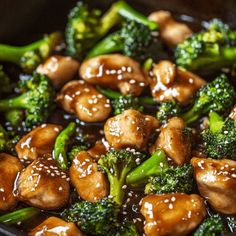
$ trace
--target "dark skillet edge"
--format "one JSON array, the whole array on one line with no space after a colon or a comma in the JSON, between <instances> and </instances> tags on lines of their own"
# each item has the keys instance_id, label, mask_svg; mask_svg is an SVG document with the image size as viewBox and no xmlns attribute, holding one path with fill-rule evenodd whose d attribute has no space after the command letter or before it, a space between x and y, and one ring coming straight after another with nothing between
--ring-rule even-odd
<instances>
[{"instance_id":1,"label":"dark skillet edge","mask_svg":"<svg viewBox=\"0 0 236 236\"><path fill-rule=\"evenodd\" d=\"M0 2L0 9L4 9L0 17L0 42L16 43L20 43L31 40L31 35L36 38L43 33L62 28L64 25L68 10L78 1L76 0L65 1L50 0L52 1L42 0L25 0L25 2L13 0L4 0ZM208 19L214 17L219 17L234 27L236 27L236 0L227 0L223 2L220 0L211 0L207 1L203 0L193 0L190 5L188 0L175 0L174 5L172 0L136 0L137 4L137 9L142 11L146 14L150 12L150 9L161 9L173 11L177 15L182 13L188 15L192 15L201 19ZM0 223L0 235L4 236L25 236L28 234L20 232L20 231L10 226ZM90 4L88 5L105 8L103 6L110 4L113 0L102 0L98 1L90 0L84 0ZM221 236L231 236L236 235L236 233L226 233ZM134 1L130 0L126 0L132 5L135 7ZM51 16L51 11L53 5L53 10L55 15ZM61 16L59 22L57 16L61 14ZM46 30L42 26L46 24ZM23 19L20 23L19 19ZM19 38L18 35L22 35Z\"/></svg>"}]
</instances>

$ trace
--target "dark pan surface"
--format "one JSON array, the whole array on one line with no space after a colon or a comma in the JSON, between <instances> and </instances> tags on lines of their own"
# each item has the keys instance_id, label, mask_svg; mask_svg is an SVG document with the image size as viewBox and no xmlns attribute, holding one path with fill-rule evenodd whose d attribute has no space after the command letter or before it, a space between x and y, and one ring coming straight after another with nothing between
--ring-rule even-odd
<instances>
[{"instance_id":1,"label":"dark pan surface","mask_svg":"<svg viewBox=\"0 0 236 236\"><path fill-rule=\"evenodd\" d=\"M0 42L19 45L29 42L43 35L42 34L51 32L55 30L63 30L69 9L74 6L77 1L75 0L10 0L0 0ZM157 0L127 0L131 5L145 14L158 9L168 10L174 13L177 18L181 16L184 21L194 21L190 23L197 28L199 24L202 20L207 20L215 17L220 18L235 28L236 28L236 0ZM4 225L0 224L0 235L13 236L21 236L25 234L19 232L14 229ZM114 1L108 0L85 0L90 6L105 9ZM226 235L236 235L235 233ZM191 16L190 18L185 16Z\"/></svg>"}]
</instances>

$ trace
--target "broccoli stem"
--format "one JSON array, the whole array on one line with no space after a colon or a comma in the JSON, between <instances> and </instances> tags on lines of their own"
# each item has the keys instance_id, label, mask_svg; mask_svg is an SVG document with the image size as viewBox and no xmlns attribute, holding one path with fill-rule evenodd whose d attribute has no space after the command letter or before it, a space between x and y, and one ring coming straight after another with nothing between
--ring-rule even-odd
<instances>
[{"instance_id":1,"label":"broccoli stem","mask_svg":"<svg viewBox=\"0 0 236 236\"><path fill-rule=\"evenodd\" d=\"M0 222L6 224L15 224L20 222L25 221L29 219L38 214L39 214L40 210L32 207L27 207L29 208L25 208L18 210L14 211L10 213L5 214L1 216L0 217Z\"/></svg>"},{"instance_id":2,"label":"broccoli stem","mask_svg":"<svg viewBox=\"0 0 236 236\"><path fill-rule=\"evenodd\" d=\"M70 122L66 128L62 130L56 139L54 147L54 157L55 159L58 163L61 169L65 170L68 166L67 157L67 151L71 136L75 133L76 125L74 122Z\"/></svg>"},{"instance_id":3,"label":"broccoli stem","mask_svg":"<svg viewBox=\"0 0 236 236\"><path fill-rule=\"evenodd\" d=\"M151 176L155 176L159 174L169 166L168 163L166 156L164 152L164 151L159 149L154 153L153 153L151 157L145 161L135 169L128 174L126 178L126 183L129 185L134 186L138 186L146 183L149 177Z\"/></svg>"},{"instance_id":4,"label":"broccoli stem","mask_svg":"<svg viewBox=\"0 0 236 236\"><path fill-rule=\"evenodd\" d=\"M200 116L200 114L196 112L195 111L195 107L192 107L190 110L180 116L184 119L184 120L186 124L187 125L191 123L197 121Z\"/></svg>"}]
</instances>

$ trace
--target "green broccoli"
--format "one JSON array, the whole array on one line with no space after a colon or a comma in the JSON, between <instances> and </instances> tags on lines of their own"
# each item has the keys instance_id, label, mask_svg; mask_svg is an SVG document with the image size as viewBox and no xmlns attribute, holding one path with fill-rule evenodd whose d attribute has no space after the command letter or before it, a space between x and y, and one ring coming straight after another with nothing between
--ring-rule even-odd
<instances>
[{"instance_id":1,"label":"green broccoli","mask_svg":"<svg viewBox=\"0 0 236 236\"><path fill-rule=\"evenodd\" d=\"M89 52L87 56L88 58L95 57L100 55L113 53L116 52L121 52L125 55L133 58L140 61L144 60L146 57L145 53L147 48L149 47L152 42L152 37L150 29L146 26L134 21L125 21L123 26L120 30L109 35L96 44L94 48Z\"/></svg>"},{"instance_id":2,"label":"green broccoli","mask_svg":"<svg viewBox=\"0 0 236 236\"><path fill-rule=\"evenodd\" d=\"M73 146L68 154L68 158L71 162L73 160L75 156L79 154L81 151L85 151L87 150L87 146L83 145L76 145L74 146Z\"/></svg>"},{"instance_id":3,"label":"green broccoli","mask_svg":"<svg viewBox=\"0 0 236 236\"><path fill-rule=\"evenodd\" d=\"M3 152L8 150L9 149L8 144L9 139L8 135L6 131L0 123L0 152Z\"/></svg>"},{"instance_id":4,"label":"green broccoli","mask_svg":"<svg viewBox=\"0 0 236 236\"><path fill-rule=\"evenodd\" d=\"M214 111L220 113L224 113L226 112L233 106L236 95L234 88L229 82L228 78L224 75L222 74L215 79L211 82L207 83L206 85L199 89L195 97L193 105L190 110L183 114L182 117L188 125L198 119L202 116L209 113L210 111Z\"/></svg>"},{"instance_id":5,"label":"green broccoli","mask_svg":"<svg viewBox=\"0 0 236 236\"><path fill-rule=\"evenodd\" d=\"M54 92L53 88L48 78L44 75L34 73L32 77L28 80L22 81L21 86L22 90L22 94L16 97L0 100L0 112L6 112L17 109L17 110L21 110L25 112L25 125L28 127L32 127L32 126L46 121L53 104Z\"/></svg>"},{"instance_id":6,"label":"green broccoli","mask_svg":"<svg viewBox=\"0 0 236 236\"><path fill-rule=\"evenodd\" d=\"M174 116L178 116L182 113L180 105L175 101L167 101L169 102L165 102L161 103L159 107L156 115L158 120L162 122L162 123L166 123L168 119Z\"/></svg>"},{"instance_id":7,"label":"green broccoli","mask_svg":"<svg viewBox=\"0 0 236 236\"><path fill-rule=\"evenodd\" d=\"M149 20L144 16L135 10L124 1L119 1L114 3L111 7L105 14L101 15L101 11L96 9L90 10L87 5L82 2L78 2L76 6L70 11L68 18L68 22L66 28L65 35L67 46L67 53L72 56L80 59L84 57L88 50L92 48L96 42L106 35L112 27L120 23L121 19L124 18L129 20L133 20L147 26L152 30L157 29L157 24Z\"/></svg>"},{"instance_id":8,"label":"green broccoli","mask_svg":"<svg viewBox=\"0 0 236 236\"><path fill-rule=\"evenodd\" d=\"M112 109L113 107L113 113L116 115L120 114L124 111L130 109L138 110L138 111L142 112L144 109L145 108L141 105L143 104L150 105L154 105L157 103L150 97L134 97L131 95L123 95L120 93L119 92L97 86L97 90L105 96L110 99L111 99Z\"/></svg>"},{"instance_id":9,"label":"green broccoli","mask_svg":"<svg viewBox=\"0 0 236 236\"><path fill-rule=\"evenodd\" d=\"M135 167L145 158L145 154L136 151L128 150L111 150L108 152L99 159L98 163L102 169L107 173L108 179L110 183L110 195L115 203L119 205L119 207L122 203L124 195L124 189L123 187L125 184L126 177L129 172Z\"/></svg>"},{"instance_id":10,"label":"green broccoli","mask_svg":"<svg viewBox=\"0 0 236 236\"><path fill-rule=\"evenodd\" d=\"M204 220L193 234L193 236L216 236L221 235L224 231L225 230L224 223L219 214L215 214L209 217Z\"/></svg>"},{"instance_id":11,"label":"green broccoli","mask_svg":"<svg viewBox=\"0 0 236 236\"><path fill-rule=\"evenodd\" d=\"M4 115L5 115L5 117L6 121L10 123L11 126L16 127L20 126L22 122L24 119L24 115L22 110L16 109L11 109L13 110L6 111Z\"/></svg>"},{"instance_id":12,"label":"green broccoli","mask_svg":"<svg viewBox=\"0 0 236 236\"><path fill-rule=\"evenodd\" d=\"M19 47L1 44L0 45L0 61L4 61L9 62L16 64L22 68L25 72L30 73L34 71L38 65L50 55L55 48L61 38L61 34L57 32L49 35L39 40L28 45Z\"/></svg>"},{"instance_id":13,"label":"green broccoli","mask_svg":"<svg viewBox=\"0 0 236 236\"><path fill-rule=\"evenodd\" d=\"M9 93L11 92L13 88L13 84L10 81L10 79L8 75L3 71L3 68L0 64L0 95L4 94Z\"/></svg>"},{"instance_id":14,"label":"green broccoli","mask_svg":"<svg viewBox=\"0 0 236 236\"><path fill-rule=\"evenodd\" d=\"M0 222L6 224L15 224L20 223L29 219L35 216L40 213L40 210L36 208L30 207L26 207L28 208L24 208L8 213L5 214L0 216Z\"/></svg>"},{"instance_id":15,"label":"green broccoli","mask_svg":"<svg viewBox=\"0 0 236 236\"><path fill-rule=\"evenodd\" d=\"M87 201L80 201L74 204L70 207L62 212L61 217L67 221L72 222L76 222L81 230L87 234L96 235L107 236L112 230L118 226L118 216L119 210L118 206L114 203L112 199L108 198L103 199L98 201L94 203Z\"/></svg>"},{"instance_id":16,"label":"green broccoli","mask_svg":"<svg viewBox=\"0 0 236 236\"><path fill-rule=\"evenodd\" d=\"M148 183L145 188L145 192L146 194L159 193L159 194L176 192L187 193L191 193L193 186L193 169L191 165L190 164L186 164L180 167L172 167L172 166L162 171L159 175L155 176L149 178Z\"/></svg>"},{"instance_id":17,"label":"green broccoli","mask_svg":"<svg viewBox=\"0 0 236 236\"><path fill-rule=\"evenodd\" d=\"M218 70L223 67L227 67L231 66L235 63L236 59L236 31L230 29L229 26L223 23L219 19L215 19L208 23L207 29L195 34L188 38L183 42L178 45L175 52L176 64L185 68L189 70L196 70L200 69L211 70Z\"/></svg>"},{"instance_id":18,"label":"green broccoli","mask_svg":"<svg viewBox=\"0 0 236 236\"><path fill-rule=\"evenodd\" d=\"M226 118L225 120L215 112L211 112L209 115L209 129L207 129L202 132L202 136L204 143L205 150L205 154L209 157L219 159L225 158L229 158L235 160L236 160L236 122L230 118Z\"/></svg>"}]
</instances>

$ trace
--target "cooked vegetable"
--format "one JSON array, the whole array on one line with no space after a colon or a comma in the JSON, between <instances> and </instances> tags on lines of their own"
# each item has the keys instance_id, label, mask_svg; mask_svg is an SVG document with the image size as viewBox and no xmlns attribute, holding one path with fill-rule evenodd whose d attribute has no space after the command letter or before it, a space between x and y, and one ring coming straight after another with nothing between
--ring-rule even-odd
<instances>
[{"instance_id":1,"label":"cooked vegetable","mask_svg":"<svg viewBox=\"0 0 236 236\"><path fill-rule=\"evenodd\" d=\"M3 68L0 64L0 95L7 93L10 93L12 91L13 87L10 81L10 79L8 75L3 71Z\"/></svg>"},{"instance_id":2,"label":"cooked vegetable","mask_svg":"<svg viewBox=\"0 0 236 236\"><path fill-rule=\"evenodd\" d=\"M52 108L53 103L54 91L50 83L50 82L46 76L35 73L31 76L29 80L23 81L22 80L21 87L23 90L22 94L16 97L0 100L0 112L6 112L17 109L24 111L25 115L25 125L28 127L45 122L49 115L49 113Z\"/></svg>"},{"instance_id":3,"label":"cooked vegetable","mask_svg":"<svg viewBox=\"0 0 236 236\"><path fill-rule=\"evenodd\" d=\"M208 157L219 159L226 158L236 160L236 122L230 118L226 118L225 120L215 112L211 112L209 115L209 129L204 130L202 134L203 139L205 148L205 152Z\"/></svg>"},{"instance_id":4,"label":"cooked vegetable","mask_svg":"<svg viewBox=\"0 0 236 236\"><path fill-rule=\"evenodd\" d=\"M217 19L214 19L208 23L207 29L195 34L194 34L178 45L175 52L176 62L178 66L181 66L190 70L206 69L210 71L213 70L218 70L222 68L231 66L235 63L236 57L236 46L235 48L236 40L236 30L231 30L229 26Z\"/></svg>"},{"instance_id":5,"label":"cooked vegetable","mask_svg":"<svg viewBox=\"0 0 236 236\"><path fill-rule=\"evenodd\" d=\"M0 50L1 52L0 57L0 61L4 61L9 62L16 64L22 68L25 72L29 73L33 72L40 63L48 57L53 51L60 40L61 38L61 34L57 32L51 34L46 36L39 40L28 45L18 47L2 44L0 44Z\"/></svg>"}]
</instances>

